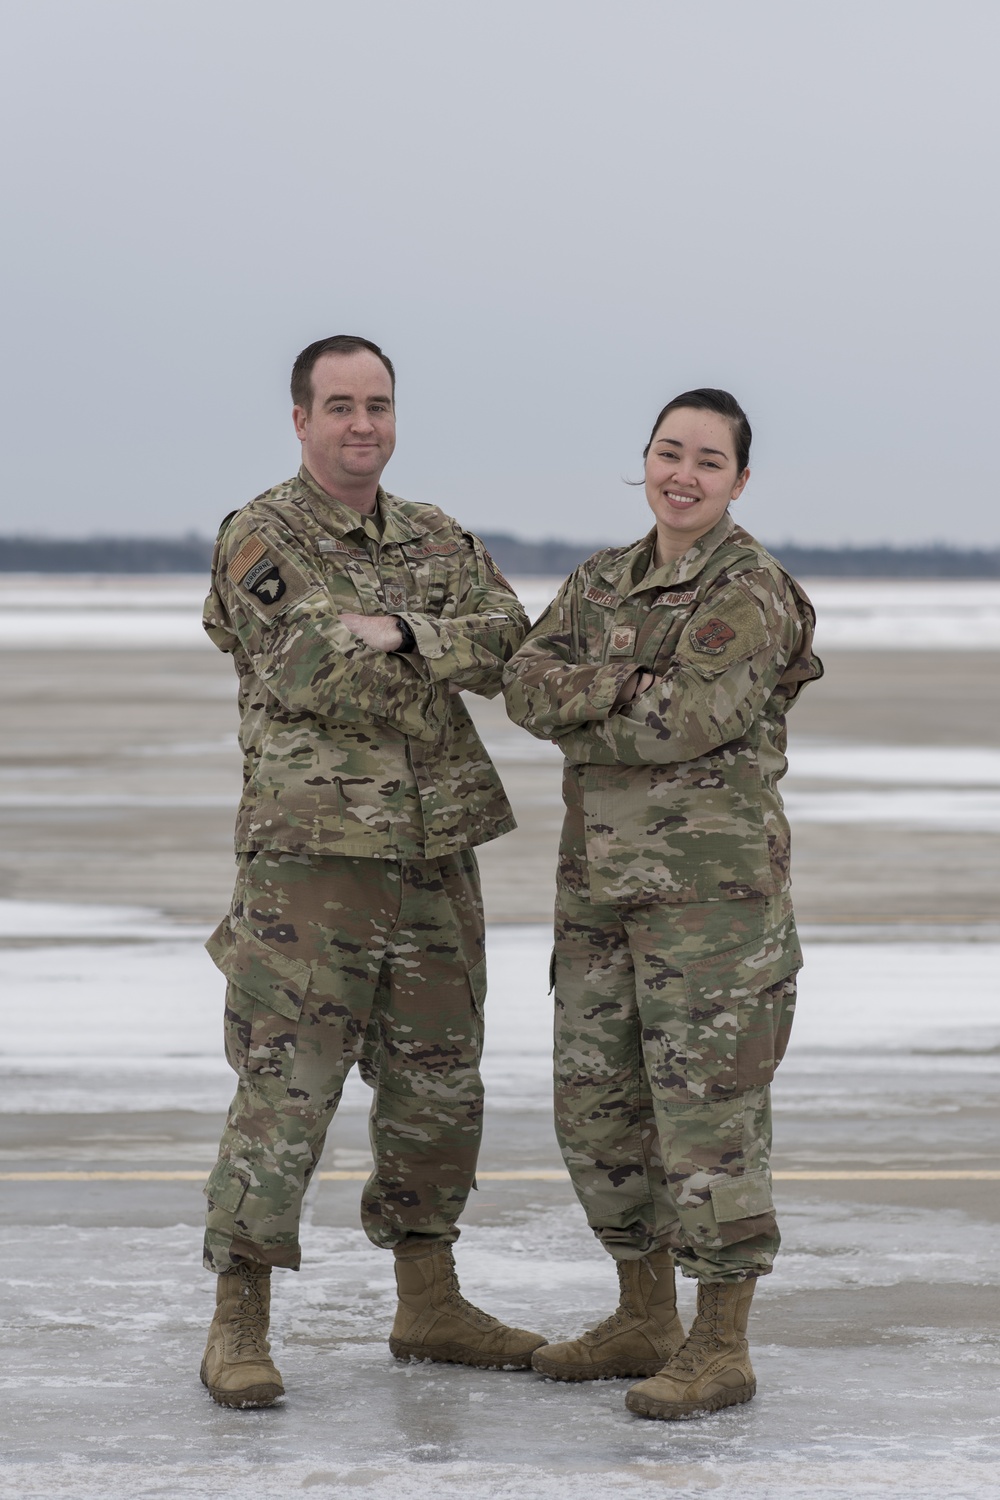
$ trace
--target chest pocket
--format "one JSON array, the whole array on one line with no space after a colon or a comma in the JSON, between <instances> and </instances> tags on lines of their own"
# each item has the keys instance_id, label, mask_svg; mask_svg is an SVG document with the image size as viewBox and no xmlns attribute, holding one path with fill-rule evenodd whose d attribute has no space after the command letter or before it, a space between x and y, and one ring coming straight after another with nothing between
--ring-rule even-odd
<instances>
[{"instance_id":1,"label":"chest pocket","mask_svg":"<svg viewBox=\"0 0 1000 1500\"><path fill-rule=\"evenodd\" d=\"M403 545L402 550L406 568L411 581L408 586L409 607L416 612L436 617L450 618L456 614L461 571L461 546L457 540L443 542L415 542Z\"/></svg>"},{"instance_id":2,"label":"chest pocket","mask_svg":"<svg viewBox=\"0 0 1000 1500\"><path fill-rule=\"evenodd\" d=\"M661 607L651 611L651 620L658 616L656 626L652 628L643 656L643 663L659 675L666 669L677 648L692 612L691 608L665 608Z\"/></svg>"},{"instance_id":3,"label":"chest pocket","mask_svg":"<svg viewBox=\"0 0 1000 1500\"><path fill-rule=\"evenodd\" d=\"M690 614L690 610L659 607L640 598L632 601L627 611L603 610L597 623L601 638L595 643L596 653L591 659L608 662L631 658L637 664L656 671L664 670L674 652Z\"/></svg>"},{"instance_id":4,"label":"chest pocket","mask_svg":"<svg viewBox=\"0 0 1000 1500\"><path fill-rule=\"evenodd\" d=\"M374 563L363 546L341 541L321 540L317 545L322 559L323 576L333 602L339 609L368 614L380 614L385 611L379 595L378 577Z\"/></svg>"}]
</instances>

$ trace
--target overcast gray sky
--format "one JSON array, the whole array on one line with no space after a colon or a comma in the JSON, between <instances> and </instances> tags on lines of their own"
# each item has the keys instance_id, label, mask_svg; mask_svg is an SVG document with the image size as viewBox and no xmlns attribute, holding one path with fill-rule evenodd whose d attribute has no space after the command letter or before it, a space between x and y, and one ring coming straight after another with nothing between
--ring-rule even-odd
<instances>
[{"instance_id":1,"label":"overcast gray sky","mask_svg":"<svg viewBox=\"0 0 1000 1500\"><path fill-rule=\"evenodd\" d=\"M397 362L399 437L386 486L410 498L437 502L480 530L623 541L647 529L642 492L628 489L657 409L680 390L704 383L733 389L755 425L753 475L737 514L767 541L1000 544L997 472L997 82L1000 9L995 0L658 0L382 0L378 5L322 0L18 0L5 6L0 91L6 145L0 530L67 535L212 533L223 515L296 468L286 378L297 350L327 332L360 332L380 342Z\"/></svg>"}]
</instances>

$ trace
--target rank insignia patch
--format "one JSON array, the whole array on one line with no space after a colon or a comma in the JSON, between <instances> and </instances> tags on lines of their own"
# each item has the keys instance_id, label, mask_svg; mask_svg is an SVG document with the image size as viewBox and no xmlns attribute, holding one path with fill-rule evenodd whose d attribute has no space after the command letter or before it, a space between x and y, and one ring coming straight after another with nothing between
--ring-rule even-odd
<instances>
[{"instance_id":1,"label":"rank insignia patch","mask_svg":"<svg viewBox=\"0 0 1000 1500\"><path fill-rule=\"evenodd\" d=\"M391 611L401 609L405 607L406 601L405 589L401 586L397 585L387 585L385 588L385 600L387 609Z\"/></svg>"},{"instance_id":2,"label":"rank insignia patch","mask_svg":"<svg viewBox=\"0 0 1000 1500\"><path fill-rule=\"evenodd\" d=\"M272 604L280 600L286 591L286 585L280 574L278 568L266 554L248 570L240 582L242 586L266 604Z\"/></svg>"},{"instance_id":3,"label":"rank insignia patch","mask_svg":"<svg viewBox=\"0 0 1000 1500\"><path fill-rule=\"evenodd\" d=\"M636 638L636 630L634 626L614 627L611 634L611 648L612 654L629 655L633 652Z\"/></svg>"},{"instance_id":4,"label":"rank insignia patch","mask_svg":"<svg viewBox=\"0 0 1000 1500\"><path fill-rule=\"evenodd\" d=\"M690 641L693 649L704 654L720 655L727 645L736 638L736 631L722 620L714 617L691 632Z\"/></svg>"}]
</instances>

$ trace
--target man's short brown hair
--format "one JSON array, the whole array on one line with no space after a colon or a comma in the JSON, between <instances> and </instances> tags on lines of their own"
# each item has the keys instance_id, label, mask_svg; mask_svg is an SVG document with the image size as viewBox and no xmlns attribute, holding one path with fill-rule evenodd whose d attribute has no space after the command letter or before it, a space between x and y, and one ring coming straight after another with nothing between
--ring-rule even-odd
<instances>
[{"instance_id":1,"label":"man's short brown hair","mask_svg":"<svg viewBox=\"0 0 1000 1500\"><path fill-rule=\"evenodd\" d=\"M313 398L312 371L319 358L326 354L351 354L365 349L377 356L389 374L393 399L395 392L395 371L391 361L377 344L363 337L350 335L336 335L313 342L298 355L293 366L291 378L291 393L294 404L309 413Z\"/></svg>"}]
</instances>

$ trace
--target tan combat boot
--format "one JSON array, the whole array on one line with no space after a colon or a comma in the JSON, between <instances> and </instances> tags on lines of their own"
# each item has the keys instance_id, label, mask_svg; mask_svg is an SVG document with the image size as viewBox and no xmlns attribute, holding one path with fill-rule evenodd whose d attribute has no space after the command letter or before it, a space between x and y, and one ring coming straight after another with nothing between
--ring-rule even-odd
<instances>
[{"instance_id":1,"label":"tan combat boot","mask_svg":"<svg viewBox=\"0 0 1000 1500\"><path fill-rule=\"evenodd\" d=\"M268 1406L285 1393L281 1378L271 1359L268 1338L271 1267L245 1262L217 1277L217 1308L210 1329L200 1373L201 1380L217 1403L228 1407L255 1408Z\"/></svg>"},{"instance_id":2,"label":"tan combat boot","mask_svg":"<svg viewBox=\"0 0 1000 1500\"><path fill-rule=\"evenodd\" d=\"M468 1302L460 1293L451 1247L445 1243L420 1256L396 1255L395 1266L399 1303L389 1342L390 1351L398 1359L414 1358L488 1368L529 1368L533 1351L545 1342L542 1336L505 1325Z\"/></svg>"},{"instance_id":3,"label":"tan combat boot","mask_svg":"<svg viewBox=\"0 0 1000 1500\"><path fill-rule=\"evenodd\" d=\"M576 1340L547 1345L532 1356L533 1369L556 1380L573 1381L653 1375L668 1362L684 1342L684 1332L676 1311L676 1295L673 1257L669 1251L658 1251L640 1260L617 1261L621 1302L614 1313Z\"/></svg>"},{"instance_id":4,"label":"tan combat boot","mask_svg":"<svg viewBox=\"0 0 1000 1500\"><path fill-rule=\"evenodd\" d=\"M688 1337L679 1351L657 1375L633 1387L626 1396L627 1409L647 1417L669 1420L683 1419L749 1401L756 1392L756 1381L750 1361L746 1336L747 1321L756 1281L750 1278L738 1283L703 1282L699 1285L697 1314Z\"/></svg>"}]
</instances>

